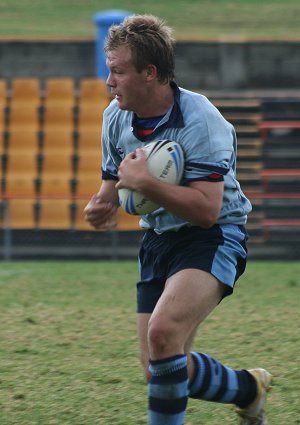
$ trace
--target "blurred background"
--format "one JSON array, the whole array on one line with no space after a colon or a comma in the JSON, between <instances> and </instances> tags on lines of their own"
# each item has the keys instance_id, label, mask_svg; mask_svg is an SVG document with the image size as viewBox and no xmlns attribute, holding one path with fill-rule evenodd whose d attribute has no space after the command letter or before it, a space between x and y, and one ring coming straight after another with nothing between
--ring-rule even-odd
<instances>
[{"instance_id":1,"label":"blurred background","mask_svg":"<svg viewBox=\"0 0 300 425\"><path fill-rule=\"evenodd\" d=\"M67 259L116 259L135 257L142 234L138 226L138 219L121 211L116 231L106 233L94 231L83 219L83 208L100 186L102 112L111 99L105 84L106 71L103 64L102 45L108 27L112 21L120 21L126 14L145 13L157 15L173 28L176 41L176 79L179 85L206 95L236 128L238 139L238 177L244 191L254 205L247 224L250 237L249 254L254 259L298 259L300 255L300 22L300 4L298 0L273 1L237 0L107 1L25 0L21 2L0 0L0 167L1 189L0 212L0 258L5 260L58 258Z\"/></svg>"}]
</instances>

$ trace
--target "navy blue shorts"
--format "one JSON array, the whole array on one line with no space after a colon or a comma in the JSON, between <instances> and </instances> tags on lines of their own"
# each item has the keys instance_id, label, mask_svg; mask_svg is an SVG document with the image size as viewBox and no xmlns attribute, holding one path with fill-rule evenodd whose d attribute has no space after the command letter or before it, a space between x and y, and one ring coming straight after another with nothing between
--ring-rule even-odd
<instances>
[{"instance_id":1,"label":"navy blue shorts","mask_svg":"<svg viewBox=\"0 0 300 425\"><path fill-rule=\"evenodd\" d=\"M184 269L199 269L210 273L226 286L224 297L232 293L235 283L245 270L247 257L246 241L248 237L244 226L231 224L216 225L209 229L204 229L196 226L184 227L177 231L169 231L159 235L152 230L147 230L144 236L139 255L140 273L140 280L137 285L137 312L142 313L152 313L158 300L163 292L166 280L174 274Z\"/></svg>"}]
</instances>

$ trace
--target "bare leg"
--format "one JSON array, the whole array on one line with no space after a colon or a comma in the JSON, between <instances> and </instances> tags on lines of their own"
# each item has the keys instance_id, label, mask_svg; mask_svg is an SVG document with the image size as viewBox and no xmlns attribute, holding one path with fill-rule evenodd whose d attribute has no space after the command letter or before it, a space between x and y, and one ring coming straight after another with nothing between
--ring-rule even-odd
<instances>
[{"instance_id":1,"label":"bare leg","mask_svg":"<svg viewBox=\"0 0 300 425\"><path fill-rule=\"evenodd\" d=\"M208 283L210 286L214 295L215 300L210 302L211 308L205 300L203 300L204 307L202 312L200 306L195 308L197 317L194 322L184 328L185 329L182 333L181 351L188 355L188 363L189 377L193 377L194 364L191 360L190 352L192 345L198 326L205 318L209 313L219 302L223 294L223 285L219 284L210 274L197 270L191 269L177 274L173 276L167 281L165 291L162 297L164 299L165 294L167 300L172 299L173 290L176 287L184 286L183 292L186 292L187 287L191 295L193 294L193 290L188 279L190 276L195 281L194 285L199 287L197 289L197 293L205 295L206 290L202 290L199 288L206 285L206 281L202 284L199 274L209 280L211 279L213 283ZM151 376L148 370L150 354L148 336L150 319L154 325L160 316L157 312L156 314L157 308L153 314L148 313L140 313L137 317L137 322L140 352L140 358L147 381ZM184 302L184 296L179 293L176 297L176 302ZM159 300L158 305L162 305L162 309L164 310L164 301ZM183 276L184 272L188 272L188 276ZM174 288L170 288L173 283L174 280ZM184 283L181 282L184 277ZM168 357L167 353L164 357ZM186 315L182 314L183 318ZM161 320L164 320L163 315Z\"/></svg>"}]
</instances>

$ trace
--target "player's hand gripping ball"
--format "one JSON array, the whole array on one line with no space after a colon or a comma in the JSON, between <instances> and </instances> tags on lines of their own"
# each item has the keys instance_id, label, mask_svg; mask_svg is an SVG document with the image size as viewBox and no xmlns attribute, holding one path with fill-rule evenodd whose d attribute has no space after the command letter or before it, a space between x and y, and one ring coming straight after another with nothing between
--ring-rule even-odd
<instances>
[{"instance_id":1,"label":"player's hand gripping ball","mask_svg":"<svg viewBox=\"0 0 300 425\"><path fill-rule=\"evenodd\" d=\"M146 156L148 169L151 175L160 180L174 185L179 184L182 178L184 167L184 154L182 148L177 142L169 140L161 140L147 144L142 148ZM122 188L118 190L120 206L129 214L136 215L142 215L150 213L159 208L159 205L149 200L141 193Z\"/></svg>"}]
</instances>

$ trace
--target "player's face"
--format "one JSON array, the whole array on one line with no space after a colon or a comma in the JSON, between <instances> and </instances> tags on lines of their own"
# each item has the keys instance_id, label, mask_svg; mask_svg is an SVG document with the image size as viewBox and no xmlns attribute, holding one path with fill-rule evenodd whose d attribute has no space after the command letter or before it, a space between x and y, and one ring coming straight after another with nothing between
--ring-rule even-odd
<instances>
[{"instance_id":1,"label":"player's face","mask_svg":"<svg viewBox=\"0 0 300 425\"><path fill-rule=\"evenodd\" d=\"M109 69L109 75L106 82L110 87L112 95L116 98L119 104L119 108L125 110L133 111L138 114L145 109L145 105L147 102L147 71L145 70L139 73L135 68L132 61L132 56L130 48L126 46L122 46L108 53L106 62Z\"/></svg>"}]
</instances>

